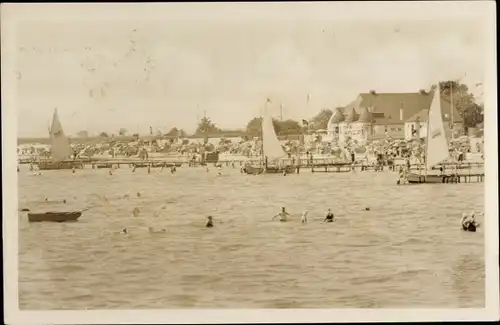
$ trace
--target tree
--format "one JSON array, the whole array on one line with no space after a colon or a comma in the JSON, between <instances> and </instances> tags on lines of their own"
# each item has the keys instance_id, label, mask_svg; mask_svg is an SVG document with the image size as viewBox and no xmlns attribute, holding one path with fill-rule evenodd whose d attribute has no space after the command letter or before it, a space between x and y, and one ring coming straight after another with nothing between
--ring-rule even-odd
<instances>
[{"instance_id":1,"label":"tree","mask_svg":"<svg viewBox=\"0 0 500 325\"><path fill-rule=\"evenodd\" d=\"M481 114L482 110L481 106L477 104L473 94L469 92L467 85L454 81L445 81L440 83L441 97L446 100L450 101L451 97L453 100L453 105L462 117L463 119L465 128L474 127L478 124L483 122L483 114ZM436 87L434 84L431 88L432 92Z\"/></svg>"},{"instance_id":2,"label":"tree","mask_svg":"<svg viewBox=\"0 0 500 325\"><path fill-rule=\"evenodd\" d=\"M300 123L294 120L290 119L282 121L274 119L273 120L273 124L277 135L297 135L302 133L303 129Z\"/></svg>"},{"instance_id":3,"label":"tree","mask_svg":"<svg viewBox=\"0 0 500 325\"><path fill-rule=\"evenodd\" d=\"M296 135L302 133L302 127L299 122L290 119L282 121L273 118L273 123L274 129L277 135ZM247 133L251 136L261 136L262 122L262 118L254 118L248 122L246 127Z\"/></svg>"},{"instance_id":4,"label":"tree","mask_svg":"<svg viewBox=\"0 0 500 325\"><path fill-rule=\"evenodd\" d=\"M310 122L311 122L313 123L312 127L314 130L323 129L327 129L328 123L328 122L333 114L333 112L329 109L322 109L317 115L312 118Z\"/></svg>"},{"instance_id":5,"label":"tree","mask_svg":"<svg viewBox=\"0 0 500 325\"><path fill-rule=\"evenodd\" d=\"M125 136L127 133L127 129L125 128L120 128L118 133L119 133L120 136Z\"/></svg>"},{"instance_id":6,"label":"tree","mask_svg":"<svg viewBox=\"0 0 500 325\"><path fill-rule=\"evenodd\" d=\"M176 128L178 127L174 127L165 135L170 136L181 137L185 137L186 135L186 133L181 129Z\"/></svg>"},{"instance_id":7,"label":"tree","mask_svg":"<svg viewBox=\"0 0 500 325\"><path fill-rule=\"evenodd\" d=\"M208 134L219 133L220 131L221 130L217 127L215 123L210 120L210 118L204 117L199 122L195 133L198 134Z\"/></svg>"},{"instance_id":8,"label":"tree","mask_svg":"<svg viewBox=\"0 0 500 325\"><path fill-rule=\"evenodd\" d=\"M253 137L258 136L262 135L261 134L262 118L258 117L257 117L255 118L254 118L248 122L246 128L247 134Z\"/></svg>"},{"instance_id":9,"label":"tree","mask_svg":"<svg viewBox=\"0 0 500 325\"><path fill-rule=\"evenodd\" d=\"M100 135L100 137L105 137L106 138L110 136L105 132L101 132Z\"/></svg>"}]
</instances>

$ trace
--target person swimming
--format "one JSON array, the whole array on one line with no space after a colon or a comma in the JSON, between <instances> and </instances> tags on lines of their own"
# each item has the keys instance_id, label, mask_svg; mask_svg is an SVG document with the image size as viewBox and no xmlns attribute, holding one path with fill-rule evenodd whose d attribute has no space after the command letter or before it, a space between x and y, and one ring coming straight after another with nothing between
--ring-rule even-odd
<instances>
[{"instance_id":1,"label":"person swimming","mask_svg":"<svg viewBox=\"0 0 500 325\"><path fill-rule=\"evenodd\" d=\"M463 213L461 221L461 224L462 230L467 231L475 232L478 227L479 227L479 223L476 222L475 217L475 213L473 210L470 215Z\"/></svg>"},{"instance_id":2,"label":"person swimming","mask_svg":"<svg viewBox=\"0 0 500 325\"><path fill-rule=\"evenodd\" d=\"M303 223L303 224L308 222L307 218L308 214L308 211L307 210L303 212L301 219L301 223Z\"/></svg>"},{"instance_id":3,"label":"person swimming","mask_svg":"<svg viewBox=\"0 0 500 325\"><path fill-rule=\"evenodd\" d=\"M334 214L332 213L330 208L329 208L326 214L326 216L324 222L333 222L334 220Z\"/></svg>"},{"instance_id":4,"label":"person swimming","mask_svg":"<svg viewBox=\"0 0 500 325\"><path fill-rule=\"evenodd\" d=\"M127 235L128 235L128 232L127 228L122 228L122 231L121 229L120 234Z\"/></svg>"},{"instance_id":5,"label":"person swimming","mask_svg":"<svg viewBox=\"0 0 500 325\"><path fill-rule=\"evenodd\" d=\"M210 228L214 227L214 224L212 216L208 216L206 222L205 227Z\"/></svg>"},{"instance_id":6,"label":"person swimming","mask_svg":"<svg viewBox=\"0 0 500 325\"><path fill-rule=\"evenodd\" d=\"M285 207L282 207L282 210L271 219L273 220L277 217L281 218L280 219L280 222L285 222L287 221L287 217L290 216L288 212L287 214Z\"/></svg>"}]
</instances>

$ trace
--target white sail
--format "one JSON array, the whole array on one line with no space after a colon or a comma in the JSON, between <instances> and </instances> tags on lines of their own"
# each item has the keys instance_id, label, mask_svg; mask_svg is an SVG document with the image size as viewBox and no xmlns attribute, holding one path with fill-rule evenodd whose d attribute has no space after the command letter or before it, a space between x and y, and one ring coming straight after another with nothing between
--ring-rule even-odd
<instances>
[{"instance_id":1,"label":"white sail","mask_svg":"<svg viewBox=\"0 0 500 325\"><path fill-rule=\"evenodd\" d=\"M439 82L436 89L434 92L434 96L430 107L428 119L427 134L426 163L427 170L430 170L431 168L449 158L449 148L445 133L441 108L441 103Z\"/></svg>"},{"instance_id":2,"label":"white sail","mask_svg":"<svg viewBox=\"0 0 500 325\"><path fill-rule=\"evenodd\" d=\"M272 118L266 108L264 111L262 123L263 153L264 157L267 157L268 161L270 162L286 156L286 154L281 145L277 137L272 120Z\"/></svg>"},{"instance_id":3,"label":"white sail","mask_svg":"<svg viewBox=\"0 0 500 325\"><path fill-rule=\"evenodd\" d=\"M51 152L52 160L56 162L68 159L71 154L69 139L65 135L63 131L62 126L59 119L57 109L55 109L53 116L52 124L50 128L51 148Z\"/></svg>"}]
</instances>

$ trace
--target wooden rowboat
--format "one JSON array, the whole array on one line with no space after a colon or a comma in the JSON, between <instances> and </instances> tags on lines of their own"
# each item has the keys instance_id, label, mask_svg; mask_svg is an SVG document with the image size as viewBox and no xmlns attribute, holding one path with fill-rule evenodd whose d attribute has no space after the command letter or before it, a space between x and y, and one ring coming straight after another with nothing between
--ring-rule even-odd
<instances>
[{"instance_id":1,"label":"wooden rowboat","mask_svg":"<svg viewBox=\"0 0 500 325\"><path fill-rule=\"evenodd\" d=\"M82 214L83 213L79 211L77 212L54 212L32 213L28 213L28 218L30 222L40 222L44 221L55 222L78 221L77 220Z\"/></svg>"}]
</instances>

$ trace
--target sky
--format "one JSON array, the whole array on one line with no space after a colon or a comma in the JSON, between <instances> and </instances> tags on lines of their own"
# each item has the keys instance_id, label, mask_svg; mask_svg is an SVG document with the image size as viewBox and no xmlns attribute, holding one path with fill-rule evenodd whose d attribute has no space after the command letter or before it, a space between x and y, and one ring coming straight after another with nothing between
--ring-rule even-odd
<instances>
[{"instance_id":1,"label":"sky","mask_svg":"<svg viewBox=\"0 0 500 325\"><path fill-rule=\"evenodd\" d=\"M162 19L133 18L109 19L96 18L88 10L76 19L31 19L19 22L13 29L12 48L16 108L18 116L18 135L22 137L45 136L53 112L56 107L66 134L75 134L79 131L116 133L122 127L133 133L149 133L149 127L166 131L175 126L193 132L199 119L206 113L220 128L244 128L249 120L259 115L268 97L272 100L269 109L276 117L283 105L283 118L311 118L323 108L333 108L348 104L361 92L413 92L428 87L437 80L462 79L478 97L483 90L475 84L483 82L486 41L480 21L472 19L442 20L352 20L329 18L276 19L268 15L259 15L218 19L209 16L184 14L180 19L166 13Z\"/></svg>"}]
</instances>

